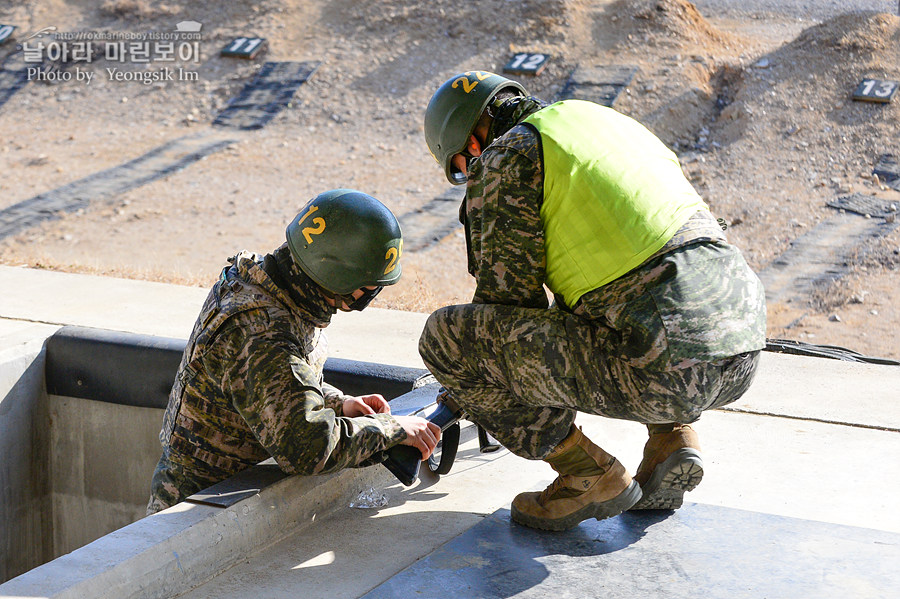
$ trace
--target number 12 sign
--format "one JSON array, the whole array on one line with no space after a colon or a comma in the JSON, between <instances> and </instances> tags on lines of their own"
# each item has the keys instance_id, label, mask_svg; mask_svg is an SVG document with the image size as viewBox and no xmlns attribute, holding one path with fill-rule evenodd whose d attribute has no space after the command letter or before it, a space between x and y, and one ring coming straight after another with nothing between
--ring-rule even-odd
<instances>
[{"instance_id":1,"label":"number 12 sign","mask_svg":"<svg viewBox=\"0 0 900 599\"><path fill-rule=\"evenodd\" d=\"M871 79L863 79L853 93L852 100L885 103L890 102L897 91L898 87L898 82L894 81L887 81Z\"/></svg>"},{"instance_id":2,"label":"number 12 sign","mask_svg":"<svg viewBox=\"0 0 900 599\"><path fill-rule=\"evenodd\" d=\"M546 65L550 55L538 53L516 53L503 68L503 72L507 73L516 74L538 75Z\"/></svg>"}]
</instances>

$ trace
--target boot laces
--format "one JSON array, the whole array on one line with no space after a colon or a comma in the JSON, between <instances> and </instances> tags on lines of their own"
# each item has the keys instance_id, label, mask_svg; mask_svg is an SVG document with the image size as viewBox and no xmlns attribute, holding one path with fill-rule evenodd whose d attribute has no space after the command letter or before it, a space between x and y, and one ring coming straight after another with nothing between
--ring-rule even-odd
<instances>
[{"instance_id":1,"label":"boot laces","mask_svg":"<svg viewBox=\"0 0 900 599\"><path fill-rule=\"evenodd\" d=\"M543 505L551 499L561 487L565 486L562 476L558 476L552 483L541 492L538 502Z\"/></svg>"},{"instance_id":2,"label":"boot laces","mask_svg":"<svg viewBox=\"0 0 900 599\"><path fill-rule=\"evenodd\" d=\"M574 497L582 494L587 490L579 489L569 484L570 480L574 477L560 475L547 487L541 493L538 498L538 503L543 505L555 498L559 498Z\"/></svg>"}]
</instances>

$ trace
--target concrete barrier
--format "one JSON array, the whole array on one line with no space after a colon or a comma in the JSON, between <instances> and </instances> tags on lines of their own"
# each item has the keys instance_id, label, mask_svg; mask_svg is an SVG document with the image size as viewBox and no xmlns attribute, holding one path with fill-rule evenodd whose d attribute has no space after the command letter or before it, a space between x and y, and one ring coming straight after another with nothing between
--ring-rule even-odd
<instances>
[{"instance_id":1,"label":"concrete barrier","mask_svg":"<svg viewBox=\"0 0 900 599\"><path fill-rule=\"evenodd\" d=\"M44 340L59 327L0 321L0 531L0 581L6 580L52 558L52 547L45 541L49 536L50 521L41 516L48 512L50 479L46 465L49 459L48 403L44 385Z\"/></svg>"},{"instance_id":2,"label":"concrete barrier","mask_svg":"<svg viewBox=\"0 0 900 599\"><path fill-rule=\"evenodd\" d=\"M19 577L0 587L4 593L38 592L45 596L97 596L100 588L116 589L109 597L128 597L132 587L110 579L141 580L130 571L150 558L181 573L175 577L182 591L231 564L230 557L192 547L200 530L229 529L232 516L220 516L221 508L176 506L165 518L172 537L158 535L159 520L141 525L149 492L149 480L161 451L157 437L169 390L185 345L183 340L81 327L15 326L0 320L4 351L0 352L0 480L3 489L0 522L6 531L0 568L0 582ZM262 542L327 510L332 501L344 506L367 479L387 476L379 466L370 472L350 471L340 476L285 481L263 469L242 473L229 491L241 498L241 536L259 527ZM337 359L327 360L325 379L351 394L378 392L390 399L405 393L426 370ZM270 506L260 511L263 524L243 519L261 501ZM174 547L175 563L158 557ZM181 552L202 554L188 560L176 557ZM227 547L242 547L245 540L226 543ZM262 516L277 507L278 515ZM84 564L103 564L97 570ZM168 582L164 595L173 593ZM150 596L144 586L140 596Z\"/></svg>"},{"instance_id":3,"label":"concrete barrier","mask_svg":"<svg viewBox=\"0 0 900 599\"><path fill-rule=\"evenodd\" d=\"M237 563L253 552L278 541L338 509L344 508L367 487L384 486L393 477L379 466L358 470L348 470L322 477L288 477L226 509L185 502L112 532L89 544L0 585L0 597L43 597L49 599L160 599L175 596L196 587Z\"/></svg>"}]
</instances>

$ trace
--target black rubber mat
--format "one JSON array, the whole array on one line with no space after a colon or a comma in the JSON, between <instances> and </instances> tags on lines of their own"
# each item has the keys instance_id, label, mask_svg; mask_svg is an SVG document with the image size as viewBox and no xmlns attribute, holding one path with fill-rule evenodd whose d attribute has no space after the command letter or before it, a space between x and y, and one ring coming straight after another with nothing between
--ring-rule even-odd
<instances>
[{"instance_id":1,"label":"black rubber mat","mask_svg":"<svg viewBox=\"0 0 900 599\"><path fill-rule=\"evenodd\" d=\"M852 212L866 216L889 219L900 216L900 203L896 200L891 201L860 193L855 193L848 195L839 197L833 200L828 201L826 205L836 208Z\"/></svg>"},{"instance_id":2,"label":"black rubber mat","mask_svg":"<svg viewBox=\"0 0 900 599\"><path fill-rule=\"evenodd\" d=\"M900 190L900 164L896 155L890 154L885 154L880 156L873 170L873 174L877 175L885 184L896 190Z\"/></svg>"},{"instance_id":3,"label":"black rubber mat","mask_svg":"<svg viewBox=\"0 0 900 599\"><path fill-rule=\"evenodd\" d=\"M298 88L311 77L319 66L319 62L266 62L253 80L245 86L242 90L214 120L213 125L228 127L244 130L253 130L262 128L287 106Z\"/></svg>"},{"instance_id":4,"label":"black rubber mat","mask_svg":"<svg viewBox=\"0 0 900 599\"><path fill-rule=\"evenodd\" d=\"M465 196L466 186L460 185L451 188L440 196L431 200L421 207L406 213L398 218L403 232L405 251L420 251L436 244L456 229L462 229L459 216L460 205Z\"/></svg>"},{"instance_id":5,"label":"black rubber mat","mask_svg":"<svg viewBox=\"0 0 900 599\"><path fill-rule=\"evenodd\" d=\"M272 458L256 465L187 498L188 502L223 507L228 507L242 500L257 494L263 489L289 476L281 471Z\"/></svg>"},{"instance_id":6,"label":"black rubber mat","mask_svg":"<svg viewBox=\"0 0 900 599\"><path fill-rule=\"evenodd\" d=\"M65 326L51 336L46 343L45 383L49 394L149 408L166 408L168 397L187 340L77 326ZM411 394L414 384L426 374L428 370L329 357L324 365L324 379L350 395L379 393L389 400L402 399L403 405L424 405L422 398ZM433 394L427 403L434 402Z\"/></svg>"},{"instance_id":7,"label":"black rubber mat","mask_svg":"<svg viewBox=\"0 0 900 599\"><path fill-rule=\"evenodd\" d=\"M611 66L585 67L576 68L556 100L577 99L591 101L611 108L618 96L630 83L637 71L637 66Z\"/></svg>"},{"instance_id":8,"label":"black rubber mat","mask_svg":"<svg viewBox=\"0 0 900 599\"><path fill-rule=\"evenodd\" d=\"M7 56L0 64L0 107L7 103L13 95L28 83L28 68L41 65L30 65L24 62L21 52L16 52Z\"/></svg>"},{"instance_id":9,"label":"black rubber mat","mask_svg":"<svg viewBox=\"0 0 900 599\"><path fill-rule=\"evenodd\" d=\"M206 135L200 135L175 139L133 160L118 166L92 174L84 178L0 210L0 239L15 235L28 228L46 221L58 219L60 213L71 212L84 208L93 202L100 202L114 198L130 190L169 175L180 170L204 157L219 151L232 144L236 140Z\"/></svg>"},{"instance_id":10,"label":"black rubber mat","mask_svg":"<svg viewBox=\"0 0 900 599\"><path fill-rule=\"evenodd\" d=\"M810 294L817 286L837 280L848 273L853 255L861 248L894 230L900 223L895 220L891 222L878 218L867 218L848 211L821 222L804 235L792 241L790 247L761 271L759 276L764 285L767 302L795 302L799 305L805 305L809 300Z\"/></svg>"},{"instance_id":11,"label":"black rubber mat","mask_svg":"<svg viewBox=\"0 0 900 599\"><path fill-rule=\"evenodd\" d=\"M709 599L894 598L900 585L900 534L699 504L686 504L681 510L631 512L603 521L590 520L564 533L542 532L511 523L507 509L496 512L472 528L363 596L367 599L407 597L442 599L449 597L490 599L499 598Z\"/></svg>"}]
</instances>

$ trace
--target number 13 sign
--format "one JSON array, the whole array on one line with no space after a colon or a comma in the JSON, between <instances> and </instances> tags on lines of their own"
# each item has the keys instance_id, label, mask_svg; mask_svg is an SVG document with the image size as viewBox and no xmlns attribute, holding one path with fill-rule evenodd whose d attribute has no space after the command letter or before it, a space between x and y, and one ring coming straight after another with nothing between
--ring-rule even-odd
<instances>
[{"instance_id":1,"label":"number 13 sign","mask_svg":"<svg viewBox=\"0 0 900 599\"><path fill-rule=\"evenodd\" d=\"M853 100L885 103L890 102L897 91L898 87L898 82L894 81L886 81L871 79L863 79L853 93Z\"/></svg>"}]
</instances>

